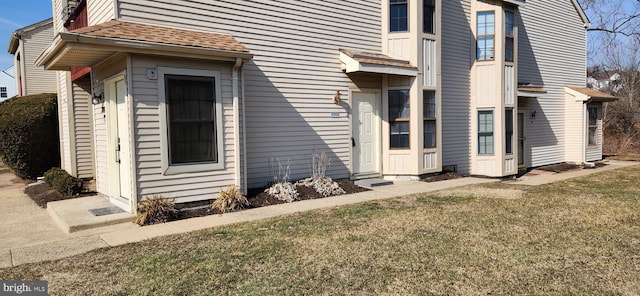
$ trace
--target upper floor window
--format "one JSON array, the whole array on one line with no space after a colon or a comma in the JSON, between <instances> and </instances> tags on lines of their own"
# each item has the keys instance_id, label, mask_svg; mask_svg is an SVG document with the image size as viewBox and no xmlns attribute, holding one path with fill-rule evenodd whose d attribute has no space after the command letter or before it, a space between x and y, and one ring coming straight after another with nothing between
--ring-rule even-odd
<instances>
[{"instance_id":1,"label":"upper floor window","mask_svg":"<svg viewBox=\"0 0 640 296\"><path fill-rule=\"evenodd\" d=\"M477 60L490 60L494 59L494 49L495 27L495 15L493 11L487 11L483 12L478 12L477 17Z\"/></svg>"},{"instance_id":2,"label":"upper floor window","mask_svg":"<svg viewBox=\"0 0 640 296\"><path fill-rule=\"evenodd\" d=\"M410 127L409 122L410 113L409 96L409 90L389 90L388 94L389 100L389 113L390 135L390 148L409 148L409 131Z\"/></svg>"},{"instance_id":3,"label":"upper floor window","mask_svg":"<svg viewBox=\"0 0 640 296\"><path fill-rule=\"evenodd\" d=\"M514 62L514 42L515 20L515 16L514 12L510 11L505 11L505 61L510 62Z\"/></svg>"},{"instance_id":4,"label":"upper floor window","mask_svg":"<svg viewBox=\"0 0 640 296\"><path fill-rule=\"evenodd\" d=\"M426 33L435 34L436 26L435 28L436 13L435 0L423 0L423 32Z\"/></svg>"},{"instance_id":5,"label":"upper floor window","mask_svg":"<svg viewBox=\"0 0 640 296\"><path fill-rule=\"evenodd\" d=\"M0 87L0 98L7 98L8 95L7 91L7 87Z\"/></svg>"},{"instance_id":6,"label":"upper floor window","mask_svg":"<svg viewBox=\"0 0 640 296\"><path fill-rule=\"evenodd\" d=\"M408 31L408 4L407 0L390 0L390 32L397 32Z\"/></svg>"}]
</instances>

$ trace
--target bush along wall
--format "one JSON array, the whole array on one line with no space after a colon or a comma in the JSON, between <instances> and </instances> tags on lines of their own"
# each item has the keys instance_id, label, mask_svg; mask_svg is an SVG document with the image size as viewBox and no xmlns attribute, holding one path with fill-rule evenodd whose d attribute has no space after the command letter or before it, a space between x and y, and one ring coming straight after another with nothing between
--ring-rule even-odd
<instances>
[{"instance_id":1,"label":"bush along wall","mask_svg":"<svg viewBox=\"0 0 640 296\"><path fill-rule=\"evenodd\" d=\"M45 93L31 96L16 97L0 103L0 156L5 164L11 168L16 175L24 179L34 179L53 167L60 167L57 103L56 94Z\"/></svg>"}]
</instances>

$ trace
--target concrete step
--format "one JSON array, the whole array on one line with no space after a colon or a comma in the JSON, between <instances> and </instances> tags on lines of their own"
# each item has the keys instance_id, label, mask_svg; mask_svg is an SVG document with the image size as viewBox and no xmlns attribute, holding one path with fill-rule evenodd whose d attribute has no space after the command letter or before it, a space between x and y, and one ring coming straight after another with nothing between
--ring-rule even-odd
<instances>
[{"instance_id":1,"label":"concrete step","mask_svg":"<svg viewBox=\"0 0 640 296\"><path fill-rule=\"evenodd\" d=\"M67 233L72 233L77 231L96 228L116 224L132 222L136 215L124 211L112 204L106 198L97 196L92 196L52 202L47 203L47 211L58 226Z\"/></svg>"},{"instance_id":2,"label":"concrete step","mask_svg":"<svg viewBox=\"0 0 640 296\"><path fill-rule=\"evenodd\" d=\"M369 179L364 179L355 181L354 184L363 187L368 187L368 188L381 186L392 185L394 184L393 181L386 180L377 178L371 178Z\"/></svg>"}]
</instances>

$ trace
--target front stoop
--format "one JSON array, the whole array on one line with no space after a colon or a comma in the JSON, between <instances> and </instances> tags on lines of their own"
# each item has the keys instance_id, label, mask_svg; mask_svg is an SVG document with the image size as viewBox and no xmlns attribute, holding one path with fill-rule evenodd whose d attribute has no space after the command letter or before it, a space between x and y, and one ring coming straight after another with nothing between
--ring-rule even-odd
<instances>
[{"instance_id":1,"label":"front stoop","mask_svg":"<svg viewBox=\"0 0 640 296\"><path fill-rule=\"evenodd\" d=\"M362 187L366 187L369 188L382 186L393 185L393 181L386 180L377 178L373 178L369 179L365 179L354 181L354 184Z\"/></svg>"},{"instance_id":2,"label":"front stoop","mask_svg":"<svg viewBox=\"0 0 640 296\"><path fill-rule=\"evenodd\" d=\"M104 198L96 195L92 196L52 202L47 203L47 211L52 218L59 227L68 234L82 230L91 229L111 225L123 223L129 223L133 221L135 215L114 208L114 205Z\"/></svg>"}]
</instances>

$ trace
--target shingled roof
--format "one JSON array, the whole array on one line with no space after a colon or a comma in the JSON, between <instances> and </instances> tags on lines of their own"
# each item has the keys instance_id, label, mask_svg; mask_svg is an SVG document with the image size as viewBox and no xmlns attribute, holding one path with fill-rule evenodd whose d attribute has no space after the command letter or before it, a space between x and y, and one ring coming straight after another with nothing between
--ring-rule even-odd
<instances>
[{"instance_id":1,"label":"shingled roof","mask_svg":"<svg viewBox=\"0 0 640 296\"><path fill-rule=\"evenodd\" d=\"M89 36L118 39L166 44L223 50L228 51L244 52L249 53L248 49L230 35L225 34L197 31L145 24L118 20L112 20L105 23L78 29L69 32L69 33Z\"/></svg>"}]
</instances>

